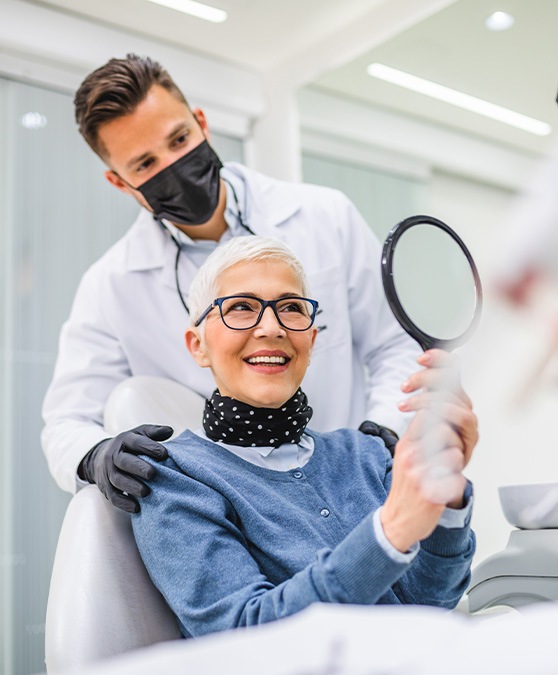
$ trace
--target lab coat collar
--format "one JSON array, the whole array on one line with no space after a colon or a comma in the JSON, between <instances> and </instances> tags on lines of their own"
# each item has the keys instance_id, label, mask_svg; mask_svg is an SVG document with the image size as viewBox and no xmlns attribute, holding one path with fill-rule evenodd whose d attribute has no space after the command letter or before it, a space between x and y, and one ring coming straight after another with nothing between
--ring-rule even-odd
<instances>
[{"instance_id":1,"label":"lab coat collar","mask_svg":"<svg viewBox=\"0 0 558 675\"><path fill-rule=\"evenodd\" d=\"M227 163L223 170L225 178L229 173L241 179L245 186L245 198L241 200L241 208L246 223L257 235L274 237L277 229L301 208L301 201L297 190L292 189L297 185L278 181L236 163ZM171 259L174 266L175 244L160 224L156 222L150 212L142 208L126 237L127 241L126 270L131 271L140 271L168 266Z\"/></svg>"},{"instance_id":2,"label":"lab coat collar","mask_svg":"<svg viewBox=\"0 0 558 675\"><path fill-rule=\"evenodd\" d=\"M246 223L257 235L274 237L274 230L300 210L302 203L296 188L298 184L279 181L247 168L241 164L230 162L225 165L226 171L242 179L245 185L246 193L244 205L244 215Z\"/></svg>"}]
</instances>

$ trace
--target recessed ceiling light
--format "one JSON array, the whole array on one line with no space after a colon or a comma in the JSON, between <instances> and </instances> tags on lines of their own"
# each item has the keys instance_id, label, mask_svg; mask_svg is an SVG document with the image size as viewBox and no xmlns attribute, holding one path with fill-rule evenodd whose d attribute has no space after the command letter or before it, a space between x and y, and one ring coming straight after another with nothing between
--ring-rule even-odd
<instances>
[{"instance_id":1,"label":"recessed ceiling light","mask_svg":"<svg viewBox=\"0 0 558 675\"><path fill-rule=\"evenodd\" d=\"M209 21L217 23L224 22L227 18L227 12L194 0L147 0L150 2L178 11Z\"/></svg>"},{"instance_id":2,"label":"recessed ceiling light","mask_svg":"<svg viewBox=\"0 0 558 675\"><path fill-rule=\"evenodd\" d=\"M485 25L489 30L496 31L503 31L508 29L512 27L516 19L510 14L506 12L500 11L496 11L487 17L485 21Z\"/></svg>"},{"instance_id":3,"label":"recessed ceiling light","mask_svg":"<svg viewBox=\"0 0 558 675\"><path fill-rule=\"evenodd\" d=\"M379 63L373 63L368 66L367 71L369 75L456 106L504 123L539 136L545 136L551 133L552 129L548 123L538 120L464 93L412 75Z\"/></svg>"},{"instance_id":4,"label":"recessed ceiling light","mask_svg":"<svg viewBox=\"0 0 558 675\"><path fill-rule=\"evenodd\" d=\"M21 116L20 121L21 126L27 129L39 129L44 128L47 124L47 120L46 116L40 113L36 112L27 112Z\"/></svg>"}]
</instances>

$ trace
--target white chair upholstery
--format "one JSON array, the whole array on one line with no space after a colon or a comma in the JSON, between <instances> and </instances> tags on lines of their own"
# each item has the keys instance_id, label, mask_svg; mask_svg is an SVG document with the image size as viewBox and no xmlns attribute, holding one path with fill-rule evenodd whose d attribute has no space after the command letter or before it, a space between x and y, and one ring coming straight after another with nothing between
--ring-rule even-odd
<instances>
[{"instance_id":1,"label":"white chair upholstery","mask_svg":"<svg viewBox=\"0 0 558 675\"><path fill-rule=\"evenodd\" d=\"M108 399L104 413L104 426L110 436L139 425L149 423L172 426L175 432L173 437L181 433L185 428L196 429L201 427L204 398L187 387L169 379L151 376L135 376L124 381L115 388Z\"/></svg>"},{"instance_id":2,"label":"white chair upholstery","mask_svg":"<svg viewBox=\"0 0 558 675\"><path fill-rule=\"evenodd\" d=\"M130 516L114 507L101 495L96 486L92 485L83 489L72 498L63 521L54 562L48 601L45 634L46 671L53 673L82 666L93 661L166 640L178 638L179 634L175 618L148 576L133 538ZM152 377L134 377L120 384L110 397L106 407L105 426L110 436L143 423L170 424L175 430L175 435L185 428L198 428L201 424L203 398L173 381Z\"/></svg>"}]
</instances>

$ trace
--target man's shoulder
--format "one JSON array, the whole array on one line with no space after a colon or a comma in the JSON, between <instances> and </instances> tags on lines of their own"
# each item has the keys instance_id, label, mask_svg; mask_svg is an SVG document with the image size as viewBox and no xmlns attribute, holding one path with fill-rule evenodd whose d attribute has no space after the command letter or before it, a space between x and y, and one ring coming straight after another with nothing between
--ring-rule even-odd
<instances>
[{"instance_id":1,"label":"man's shoulder","mask_svg":"<svg viewBox=\"0 0 558 675\"><path fill-rule=\"evenodd\" d=\"M338 248L339 237L363 226L368 229L354 204L339 190L324 186L279 180L236 164L226 166L243 180L246 190L248 222L253 224L256 232L265 236L275 236L275 227L280 226L284 237L293 238L295 242L304 241L309 237L313 242L318 234L330 244ZM325 231L333 236L322 237ZM302 251L294 250L298 255L302 255Z\"/></svg>"},{"instance_id":2,"label":"man's shoulder","mask_svg":"<svg viewBox=\"0 0 558 675\"><path fill-rule=\"evenodd\" d=\"M329 200L333 200L343 204L351 203L347 196L341 191L331 187L304 182L290 181L278 179L245 166L241 164L232 162L226 164L227 169L241 177L252 191L258 193L265 193L269 191L276 191L283 192L292 197L298 197L301 199L310 199L314 203L318 204L323 203L324 199Z\"/></svg>"},{"instance_id":3,"label":"man's shoulder","mask_svg":"<svg viewBox=\"0 0 558 675\"><path fill-rule=\"evenodd\" d=\"M117 240L94 262L90 266L84 275L84 279L110 276L113 272L120 274L124 272L129 268L135 268L138 256L143 260L146 256L150 259L154 257L156 251L161 247L157 245L162 236L154 223L151 214L142 208L135 220L128 230ZM140 265L147 267L153 266L144 261ZM161 263L157 255L157 264Z\"/></svg>"}]
</instances>

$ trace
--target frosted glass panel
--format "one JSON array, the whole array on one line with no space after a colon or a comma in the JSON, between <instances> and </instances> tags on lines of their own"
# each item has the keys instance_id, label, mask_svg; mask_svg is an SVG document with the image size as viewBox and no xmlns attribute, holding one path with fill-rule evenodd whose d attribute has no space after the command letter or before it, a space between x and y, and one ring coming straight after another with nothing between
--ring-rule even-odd
<instances>
[{"instance_id":1,"label":"frosted glass panel","mask_svg":"<svg viewBox=\"0 0 558 675\"><path fill-rule=\"evenodd\" d=\"M0 497L2 501L0 541L0 673L23 675L44 671L44 625L50 573L61 521L70 496L57 487L48 471L39 440L42 423L40 412L43 396L51 378L61 323L66 319L77 284L85 269L125 232L136 216L137 207L131 198L118 192L103 179L103 166L75 130L72 96L0 78L0 221L1 225L0 272L0 347L2 364L0 390ZM242 142L212 133L212 142L223 159L242 161Z\"/></svg>"},{"instance_id":2,"label":"frosted glass panel","mask_svg":"<svg viewBox=\"0 0 558 675\"><path fill-rule=\"evenodd\" d=\"M342 191L351 199L380 240L383 241L390 229L403 219L420 211L420 206L424 184L419 180L382 171L336 159L331 159L304 152L303 157L303 173L304 181L336 188Z\"/></svg>"}]
</instances>

